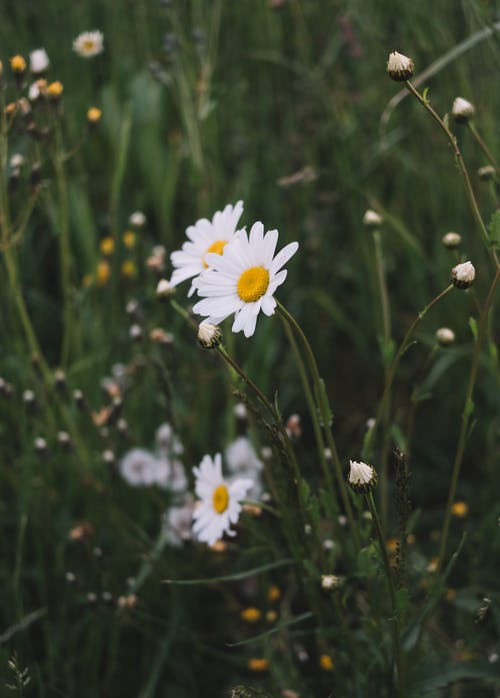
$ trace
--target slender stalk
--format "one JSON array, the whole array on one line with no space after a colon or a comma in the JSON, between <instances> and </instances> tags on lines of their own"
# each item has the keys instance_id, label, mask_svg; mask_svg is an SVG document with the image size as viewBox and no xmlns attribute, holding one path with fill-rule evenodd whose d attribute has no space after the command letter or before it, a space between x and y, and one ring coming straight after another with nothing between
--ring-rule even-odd
<instances>
[{"instance_id":1,"label":"slender stalk","mask_svg":"<svg viewBox=\"0 0 500 698\"><path fill-rule=\"evenodd\" d=\"M469 120L467 120L466 124L472 134L478 145L490 163L495 169L499 173L499 167L493 155L480 135L474 124Z\"/></svg>"},{"instance_id":2,"label":"slender stalk","mask_svg":"<svg viewBox=\"0 0 500 698\"><path fill-rule=\"evenodd\" d=\"M451 509L455 496L462 463L470 418L474 408L472 398L479 362L480 351L482 342L487 332L488 318L500 277L500 267L494 278L481 314L478 329L471 365L463 411L461 417L461 426L454 461L444 520L440 538L440 546L438 555L437 572L441 571L444 561L451 519Z\"/></svg>"},{"instance_id":3,"label":"slender stalk","mask_svg":"<svg viewBox=\"0 0 500 698\"><path fill-rule=\"evenodd\" d=\"M324 387L319 372L314 354L308 340L300 326L292 315L278 301L277 306L279 312L289 323L299 338L304 349L312 379L316 398L320 412L327 443L332 455L336 478L345 511L348 518L352 533L358 547L360 546L358 531L356 525L343 474L341 463L333 436L329 423L330 417L328 413L328 407L325 403L324 394Z\"/></svg>"},{"instance_id":4,"label":"slender stalk","mask_svg":"<svg viewBox=\"0 0 500 698\"><path fill-rule=\"evenodd\" d=\"M489 235L485 224L482 218L465 164L456 138L446 124L423 96L415 89L410 81L406 81L405 85L409 92L417 99L436 122L445 134L453 150L458 167L463 180L467 195L472 211L483 237L485 243L489 250L496 267L500 267L500 263L495 249L489 246Z\"/></svg>"},{"instance_id":5,"label":"slender stalk","mask_svg":"<svg viewBox=\"0 0 500 698\"><path fill-rule=\"evenodd\" d=\"M394 651L398 688L398 697L403 698L405 694L403 658L400 637L400 625L398 616L396 596L393 572L391 568L384 537L372 491L366 497L367 502L372 516L382 556L388 585L392 612L392 624Z\"/></svg>"}]
</instances>

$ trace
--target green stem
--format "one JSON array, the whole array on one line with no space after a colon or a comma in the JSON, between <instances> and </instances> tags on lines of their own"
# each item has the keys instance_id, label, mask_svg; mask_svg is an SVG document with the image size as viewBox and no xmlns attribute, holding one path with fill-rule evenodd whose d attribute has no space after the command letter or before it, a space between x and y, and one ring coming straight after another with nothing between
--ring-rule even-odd
<instances>
[{"instance_id":1,"label":"green stem","mask_svg":"<svg viewBox=\"0 0 500 698\"><path fill-rule=\"evenodd\" d=\"M473 124L469 119L466 123L469 129L477 143L480 148L490 163L495 169L499 173L499 168L497 163L493 155L480 135L474 124Z\"/></svg>"},{"instance_id":2,"label":"green stem","mask_svg":"<svg viewBox=\"0 0 500 698\"><path fill-rule=\"evenodd\" d=\"M466 191L472 211L483 237L484 241L488 248L495 264L498 269L500 263L495 249L490 247L488 231L482 218L466 167L456 138L446 124L428 102L413 86L410 81L406 81L405 85L409 92L417 99L436 122L445 134L453 150L456 162L463 180Z\"/></svg>"},{"instance_id":3,"label":"green stem","mask_svg":"<svg viewBox=\"0 0 500 698\"><path fill-rule=\"evenodd\" d=\"M55 127L56 149L54 160L56 175L59 201L58 234L60 257L61 285L63 300L63 312L62 343L60 363L63 368L67 367L71 341L73 316L71 304L71 254L69 238L68 191L64 165L65 157L63 149L62 137L60 125L56 122Z\"/></svg>"},{"instance_id":4,"label":"green stem","mask_svg":"<svg viewBox=\"0 0 500 698\"><path fill-rule=\"evenodd\" d=\"M400 629L393 572L391 568L386 545L380 521L372 492L366 495L366 499L373 519L385 570L390 596L392 615L392 622L394 653L398 687L398 698L403 698L405 694L403 660L400 638Z\"/></svg>"},{"instance_id":5,"label":"green stem","mask_svg":"<svg viewBox=\"0 0 500 698\"><path fill-rule=\"evenodd\" d=\"M350 526L355 541L358 548L360 547L360 542L351 504L349 499L339 456L330 426L330 416L328 406L325 402L326 399L324 385L321 379L314 354L308 340L297 321L286 309L281 303L277 302L278 311L289 323L299 338L304 349L312 379L316 398L320 412L327 443L331 453L335 471L336 478L343 504Z\"/></svg>"},{"instance_id":6,"label":"green stem","mask_svg":"<svg viewBox=\"0 0 500 698\"><path fill-rule=\"evenodd\" d=\"M463 411L461 417L461 425L453 467L444 520L440 538L440 546L438 555L437 574L441 569L444 563L451 519L451 508L456 495L456 491L462 463L470 418L474 408L472 397L478 368L481 345L487 330L489 312L492 306L495 293L500 277L500 267L494 278L481 314L478 329L471 365Z\"/></svg>"}]
</instances>

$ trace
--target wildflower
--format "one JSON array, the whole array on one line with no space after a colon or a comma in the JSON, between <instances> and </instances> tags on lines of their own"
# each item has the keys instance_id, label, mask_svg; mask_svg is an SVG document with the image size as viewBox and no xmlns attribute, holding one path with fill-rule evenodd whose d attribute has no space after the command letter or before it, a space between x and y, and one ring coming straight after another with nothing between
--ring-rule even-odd
<instances>
[{"instance_id":1,"label":"wildflower","mask_svg":"<svg viewBox=\"0 0 500 698\"><path fill-rule=\"evenodd\" d=\"M41 96L45 96L47 93L47 81L44 79L38 79L29 86L28 91L28 97L30 101L35 101Z\"/></svg>"},{"instance_id":2,"label":"wildflower","mask_svg":"<svg viewBox=\"0 0 500 698\"><path fill-rule=\"evenodd\" d=\"M332 659L330 655L324 654L322 654L319 659L319 664L321 668L325 671L332 671L334 667L334 664Z\"/></svg>"},{"instance_id":3,"label":"wildflower","mask_svg":"<svg viewBox=\"0 0 500 698\"><path fill-rule=\"evenodd\" d=\"M475 269L471 262L467 261L454 267L451 272L451 281L458 289L467 289L472 285L475 279Z\"/></svg>"},{"instance_id":4,"label":"wildflower","mask_svg":"<svg viewBox=\"0 0 500 698\"><path fill-rule=\"evenodd\" d=\"M254 623L261 619L263 613L258 609L254 607L249 607L240 612L240 616L243 621L250 623Z\"/></svg>"},{"instance_id":5,"label":"wildflower","mask_svg":"<svg viewBox=\"0 0 500 698\"><path fill-rule=\"evenodd\" d=\"M234 414L237 419L245 420L247 417L247 409L244 403L240 402L236 403L233 409Z\"/></svg>"},{"instance_id":6,"label":"wildflower","mask_svg":"<svg viewBox=\"0 0 500 698\"><path fill-rule=\"evenodd\" d=\"M358 493L367 494L375 487L377 480L377 475L376 471L372 466L362 462L350 461L350 469L348 477L348 481L354 492Z\"/></svg>"},{"instance_id":7,"label":"wildflower","mask_svg":"<svg viewBox=\"0 0 500 698\"><path fill-rule=\"evenodd\" d=\"M26 68L26 61L22 55L16 55L10 58L10 65L12 72L19 75L25 72Z\"/></svg>"},{"instance_id":8,"label":"wildflower","mask_svg":"<svg viewBox=\"0 0 500 698\"><path fill-rule=\"evenodd\" d=\"M159 273L164 271L165 265L165 257L166 251L163 245L158 245L153 248L152 253L146 260L146 267L151 270Z\"/></svg>"},{"instance_id":9,"label":"wildflower","mask_svg":"<svg viewBox=\"0 0 500 698\"><path fill-rule=\"evenodd\" d=\"M144 213L140 211L135 211L130 215L129 220L130 225L134 227L141 228L145 225L146 221L146 217Z\"/></svg>"},{"instance_id":10,"label":"wildflower","mask_svg":"<svg viewBox=\"0 0 500 698\"><path fill-rule=\"evenodd\" d=\"M436 338L440 346L444 347L449 346L454 343L455 339L455 334L452 329L445 327L440 327L436 332Z\"/></svg>"},{"instance_id":11,"label":"wildflower","mask_svg":"<svg viewBox=\"0 0 500 698\"><path fill-rule=\"evenodd\" d=\"M25 160L24 156L20 153L14 153L10 158L9 163L10 167L14 169L17 169L23 166Z\"/></svg>"},{"instance_id":12,"label":"wildflower","mask_svg":"<svg viewBox=\"0 0 500 698\"><path fill-rule=\"evenodd\" d=\"M220 454L216 454L213 459L206 454L203 458L199 467L195 467L193 471L196 478L195 491L202 501L194 513L193 531L197 539L212 545L226 533L232 537L236 534L230 529L231 524L235 524L238 520L242 507L239 502L253 485L252 479L238 479L231 482L225 481L222 475L222 459Z\"/></svg>"},{"instance_id":13,"label":"wildflower","mask_svg":"<svg viewBox=\"0 0 500 698\"><path fill-rule=\"evenodd\" d=\"M278 601L281 597L281 591L278 586L274 585L274 584L270 586L268 590L267 597L270 602L274 602Z\"/></svg>"},{"instance_id":14,"label":"wildflower","mask_svg":"<svg viewBox=\"0 0 500 698\"><path fill-rule=\"evenodd\" d=\"M59 431L57 435L57 440L59 444L62 448L69 449L71 448L71 442L69 434L65 431Z\"/></svg>"},{"instance_id":15,"label":"wildflower","mask_svg":"<svg viewBox=\"0 0 500 698\"><path fill-rule=\"evenodd\" d=\"M479 178L483 181L488 181L494 179L496 172L495 168L491 165L488 165L481 167L477 170L477 174Z\"/></svg>"},{"instance_id":16,"label":"wildflower","mask_svg":"<svg viewBox=\"0 0 500 698\"><path fill-rule=\"evenodd\" d=\"M185 233L190 240L183 243L181 250L172 253L170 257L174 270L170 282L174 286L190 278L197 277L209 267L207 254L222 255L226 244L235 238L236 232L236 227L243 211L243 201L239 201L233 206L229 204L221 211L217 211L211 221L203 218L187 228ZM191 296L195 289L193 282L188 295Z\"/></svg>"},{"instance_id":17,"label":"wildflower","mask_svg":"<svg viewBox=\"0 0 500 698\"><path fill-rule=\"evenodd\" d=\"M94 529L92 525L89 521L84 520L80 523L74 526L69 532L68 536L70 540L75 541L79 541L88 538L92 537L94 533Z\"/></svg>"},{"instance_id":18,"label":"wildflower","mask_svg":"<svg viewBox=\"0 0 500 698\"><path fill-rule=\"evenodd\" d=\"M465 123L474 115L475 111L473 104L461 97L457 97L454 101L452 107L452 115L457 123Z\"/></svg>"},{"instance_id":19,"label":"wildflower","mask_svg":"<svg viewBox=\"0 0 500 698\"><path fill-rule=\"evenodd\" d=\"M47 444L46 440L42 437L36 437L34 441L34 447L36 452L40 454L43 454L47 452Z\"/></svg>"},{"instance_id":20,"label":"wildflower","mask_svg":"<svg viewBox=\"0 0 500 698\"><path fill-rule=\"evenodd\" d=\"M274 623L277 619L278 615L276 611L272 609L267 611L265 617L267 622L272 623Z\"/></svg>"},{"instance_id":21,"label":"wildflower","mask_svg":"<svg viewBox=\"0 0 500 698\"><path fill-rule=\"evenodd\" d=\"M135 323L129 327L129 335L130 339L135 340L140 340L142 337L142 329L140 325L136 323Z\"/></svg>"},{"instance_id":22,"label":"wildflower","mask_svg":"<svg viewBox=\"0 0 500 698\"><path fill-rule=\"evenodd\" d=\"M102 115L102 110L96 107L90 107L87 111L86 118L87 116L87 122L92 125L93 125L97 124L100 120Z\"/></svg>"},{"instance_id":23,"label":"wildflower","mask_svg":"<svg viewBox=\"0 0 500 698\"><path fill-rule=\"evenodd\" d=\"M170 345L174 342L174 338L172 334L167 332L162 328L157 327L150 330L149 337L153 343L161 345Z\"/></svg>"},{"instance_id":24,"label":"wildflower","mask_svg":"<svg viewBox=\"0 0 500 698\"><path fill-rule=\"evenodd\" d=\"M30 52L30 70L33 74L37 74L42 73L48 69L50 62L47 52L44 48L40 48Z\"/></svg>"},{"instance_id":25,"label":"wildflower","mask_svg":"<svg viewBox=\"0 0 500 698\"><path fill-rule=\"evenodd\" d=\"M171 425L167 423L164 423L157 429L155 438L156 448L159 456L163 458L173 458L182 455L184 451L184 448L178 436L175 434Z\"/></svg>"},{"instance_id":26,"label":"wildflower","mask_svg":"<svg viewBox=\"0 0 500 698\"><path fill-rule=\"evenodd\" d=\"M115 461L115 456L114 452L110 449L106 449L101 455L103 462L107 465L113 465Z\"/></svg>"},{"instance_id":27,"label":"wildflower","mask_svg":"<svg viewBox=\"0 0 500 698\"><path fill-rule=\"evenodd\" d=\"M414 63L412 59L397 52L390 53L387 65L387 71L392 80L399 82L403 82L408 80L412 77L414 69Z\"/></svg>"},{"instance_id":28,"label":"wildflower","mask_svg":"<svg viewBox=\"0 0 500 698\"><path fill-rule=\"evenodd\" d=\"M63 84L59 81L54 81L47 86L47 93L50 98L54 100L59 100L64 90Z\"/></svg>"},{"instance_id":29,"label":"wildflower","mask_svg":"<svg viewBox=\"0 0 500 698\"><path fill-rule=\"evenodd\" d=\"M363 224L368 228L378 228L382 224L383 220L381 216L375 211L371 209L367 209L363 217Z\"/></svg>"},{"instance_id":30,"label":"wildflower","mask_svg":"<svg viewBox=\"0 0 500 698\"><path fill-rule=\"evenodd\" d=\"M442 242L445 247L449 249L456 249L461 243L461 236L455 232L451 231L443 235Z\"/></svg>"},{"instance_id":31,"label":"wildflower","mask_svg":"<svg viewBox=\"0 0 500 698\"><path fill-rule=\"evenodd\" d=\"M194 506L194 502L191 495L187 495L184 502L180 505L170 507L164 515L162 522L164 534L169 544L175 547L178 547L191 538L191 530Z\"/></svg>"},{"instance_id":32,"label":"wildflower","mask_svg":"<svg viewBox=\"0 0 500 698\"><path fill-rule=\"evenodd\" d=\"M251 489L248 493L248 497L255 499L260 499L262 492L261 472L263 469L263 463L258 457L253 445L247 437L242 436L237 438L227 446L224 455L228 470L233 476L244 477L248 477L253 481L253 485Z\"/></svg>"},{"instance_id":33,"label":"wildflower","mask_svg":"<svg viewBox=\"0 0 500 698\"><path fill-rule=\"evenodd\" d=\"M463 518L467 515L468 511L468 506L466 502L462 501L457 501L452 504L451 513L455 516L459 518Z\"/></svg>"},{"instance_id":34,"label":"wildflower","mask_svg":"<svg viewBox=\"0 0 500 698\"><path fill-rule=\"evenodd\" d=\"M98 29L93 31L87 31L80 34L73 42L73 49L80 57L87 58L93 57L101 53L104 49L103 42L103 34Z\"/></svg>"},{"instance_id":35,"label":"wildflower","mask_svg":"<svg viewBox=\"0 0 500 698\"><path fill-rule=\"evenodd\" d=\"M163 458L157 460L157 468L155 482L161 487L177 494L181 494L185 492L188 483L183 464L178 460L168 460Z\"/></svg>"},{"instance_id":36,"label":"wildflower","mask_svg":"<svg viewBox=\"0 0 500 698\"><path fill-rule=\"evenodd\" d=\"M433 557L428 564L426 568L428 572L432 574L432 573L436 572L438 565L438 559L437 557Z\"/></svg>"},{"instance_id":37,"label":"wildflower","mask_svg":"<svg viewBox=\"0 0 500 698\"><path fill-rule=\"evenodd\" d=\"M207 321L217 324L234 312L233 332L243 331L247 338L253 335L260 310L269 316L275 313L276 302L273 296L276 290L286 279L287 271L281 269L298 249L298 242L293 242L287 245L274 257L278 236L278 230L269 231L264 236L264 225L258 221L252 226L249 237L244 230L227 248L224 255L206 254L206 260L212 267L197 279L197 293L204 298L193 307L194 312L201 315L208 316Z\"/></svg>"},{"instance_id":38,"label":"wildflower","mask_svg":"<svg viewBox=\"0 0 500 698\"><path fill-rule=\"evenodd\" d=\"M137 269L134 260L125 260L121 266L121 273L123 277L129 279L134 278L137 274Z\"/></svg>"},{"instance_id":39,"label":"wildflower","mask_svg":"<svg viewBox=\"0 0 500 698\"><path fill-rule=\"evenodd\" d=\"M203 348L210 349L215 348L220 345L222 338L222 332L219 326L206 322L204 322L199 325L198 334L198 342Z\"/></svg>"},{"instance_id":40,"label":"wildflower","mask_svg":"<svg viewBox=\"0 0 500 698\"><path fill-rule=\"evenodd\" d=\"M140 448L134 448L127 453L122 459L119 466L120 473L126 482L133 486L150 485L154 484L157 478L157 460L150 452Z\"/></svg>"},{"instance_id":41,"label":"wildflower","mask_svg":"<svg viewBox=\"0 0 500 698\"><path fill-rule=\"evenodd\" d=\"M175 289L170 282L165 279L161 279L158 283L156 290L156 297L162 298L169 297L175 293Z\"/></svg>"},{"instance_id":42,"label":"wildflower","mask_svg":"<svg viewBox=\"0 0 500 698\"><path fill-rule=\"evenodd\" d=\"M396 552L398 548L398 539L394 537L390 537L386 542L386 548L389 553L392 554L396 553Z\"/></svg>"},{"instance_id":43,"label":"wildflower","mask_svg":"<svg viewBox=\"0 0 500 698\"><path fill-rule=\"evenodd\" d=\"M110 278L111 274L111 268L109 264L106 260L102 260L97 264L96 275L96 282L98 287L104 287L108 282Z\"/></svg>"},{"instance_id":44,"label":"wildflower","mask_svg":"<svg viewBox=\"0 0 500 698\"><path fill-rule=\"evenodd\" d=\"M115 247L115 243L113 237L109 236L104 238L100 241L99 246L101 253L106 256L110 256L114 251Z\"/></svg>"},{"instance_id":45,"label":"wildflower","mask_svg":"<svg viewBox=\"0 0 500 698\"><path fill-rule=\"evenodd\" d=\"M339 586L340 582L340 578L337 575L330 574L326 575L321 575L321 585L324 590L330 590L335 588Z\"/></svg>"},{"instance_id":46,"label":"wildflower","mask_svg":"<svg viewBox=\"0 0 500 698\"><path fill-rule=\"evenodd\" d=\"M136 594L132 593L131 594L123 595L119 596L117 600L117 606L121 609L132 609L136 607L138 602L138 598Z\"/></svg>"},{"instance_id":47,"label":"wildflower","mask_svg":"<svg viewBox=\"0 0 500 698\"><path fill-rule=\"evenodd\" d=\"M129 230L123 234L122 239L124 246L128 249L133 249L136 243L136 236L134 232Z\"/></svg>"},{"instance_id":48,"label":"wildflower","mask_svg":"<svg viewBox=\"0 0 500 698\"><path fill-rule=\"evenodd\" d=\"M289 437L297 439L301 437L302 434L301 421L300 415L296 414L292 414L286 421L285 428Z\"/></svg>"},{"instance_id":49,"label":"wildflower","mask_svg":"<svg viewBox=\"0 0 500 698\"><path fill-rule=\"evenodd\" d=\"M262 658L251 658L248 662L248 668L252 671L258 673L264 672L268 670L270 663L268 659Z\"/></svg>"}]
</instances>

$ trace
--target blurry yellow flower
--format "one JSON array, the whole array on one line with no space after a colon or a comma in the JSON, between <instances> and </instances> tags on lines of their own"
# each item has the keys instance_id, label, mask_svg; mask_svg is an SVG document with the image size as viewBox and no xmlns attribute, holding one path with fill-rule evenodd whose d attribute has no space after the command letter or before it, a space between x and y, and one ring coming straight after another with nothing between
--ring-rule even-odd
<instances>
[{"instance_id":1,"label":"blurry yellow flower","mask_svg":"<svg viewBox=\"0 0 500 698\"><path fill-rule=\"evenodd\" d=\"M433 557L427 566L427 571L431 573L434 573L437 569L438 562L438 558L437 557Z\"/></svg>"},{"instance_id":2,"label":"blurry yellow flower","mask_svg":"<svg viewBox=\"0 0 500 698\"><path fill-rule=\"evenodd\" d=\"M137 273L137 269L134 261L130 260L125 260L121 266L121 272L123 277L127 278L131 278L135 277Z\"/></svg>"},{"instance_id":3,"label":"blurry yellow flower","mask_svg":"<svg viewBox=\"0 0 500 698\"><path fill-rule=\"evenodd\" d=\"M321 668L325 671L332 671L334 667L334 663L330 655L324 654L322 654L319 659L319 664Z\"/></svg>"},{"instance_id":4,"label":"blurry yellow flower","mask_svg":"<svg viewBox=\"0 0 500 698\"><path fill-rule=\"evenodd\" d=\"M277 619L278 616L276 611L274 610L268 610L266 613L266 621L270 623L274 623Z\"/></svg>"},{"instance_id":5,"label":"blurry yellow flower","mask_svg":"<svg viewBox=\"0 0 500 698\"><path fill-rule=\"evenodd\" d=\"M92 107L87 110L87 121L91 124L95 124L101 119L102 113L102 111L98 108L96 107Z\"/></svg>"},{"instance_id":6,"label":"blurry yellow flower","mask_svg":"<svg viewBox=\"0 0 500 698\"><path fill-rule=\"evenodd\" d=\"M262 614L260 610L254 607L249 607L241 611L240 615L241 619L245 621L250 623L254 623L261 619Z\"/></svg>"},{"instance_id":7,"label":"blurry yellow flower","mask_svg":"<svg viewBox=\"0 0 500 698\"><path fill-rule=\"evenodd\" d=\"M251 671L258 672L264 672L268 670L269 666L269 660L262 658L251 658L248 662L248 667Z\"/></svg>"},{"instance_id":8,"label":"blurry yellow flower","mask_svg":"<svg viewBox=\"0 0 500 698\"><path fill-rule=\"evenodd\" d=\"M106 260L102 260L97 264L96 277L96 282L99 287L105 286L108 282L110 278L111 274L111 269L109 264Z\"/></svg>"},{"instance_id":9,"label":"blurry yellow flower","mask_svg":"<svg viewBox=\"0 0 500 698\"><path fill-rule=\"evenodd\" d=\"M51 99L58 99L61 97L64 88L62 83L59 81L54 81L47 86L47 93Z\"/></svg>"},{"instance_id":10,"label":"blurry yellow flower","mask_svg":"<svg viewBox=\"0 0 500 698\"><path fill-rule=\"evenodd\" d=\"M107 256L111 255L114 251L115 247L114 239L109 236L102 239L99 246L102 253Z\"/></svg>"},{"instance_id":11,"label":"blurry yellow flower","mask_svg":"<svg viewBox=\"0 0 500 698\"><path fill-rule=\"evenodd\" d=\"M267 596L269 601L272 602L279 600L281 596L281 590L275 585L271 585L269 588Z\"/></svg>"},{"instance_id":12,"label":"blurry yellow flower","mask_svg":"<svg viewBox=\"0 0 500 698\"><path fill-rule=\"evenodd\" d=\"M136 242L136 236L134 232L129 230L124 233L122 238L124 246L129 249L131 249L135 246Z\"/></svg>"},{"instance_id":13,"label":"blurry yellow flower","mask_svg":"<svg viewBox=\"0 0 500 698\"><path fill-rule=\"evenodd\" d=\"M4 110L5 114L9 116L14 114L17 110L17 103L15 102L11 102L6 105L6 106Z\"/></svg>"},{"instance_id":14,"label":"blurry yellow flower","mask_svg":"<svg viewBox=\"0 0 500 698\"><path fill-rule=\"evenodd\" d=\"M465 517L468 513L468 506L466 502L462 501L454 502L451 508L451 513L455 516L461 518Z\"/></svg>"},{"instance_id":15,"label":"blurry yellow flower","mask_svg":"<svg viewBox=\"0 0 500 698\"><path fill-rule=\"evenodd\" d=\"M26 69L26 60L20 55L16 55L10 58L10 64L11 70L15 73L23 73Z\"/></svg>"},{"instance_id":16,"label":"blurry yellow flower","mask_svg":"<svg viewBox=\"0 0 500 698\"><path fill-rule=\"evenodd\" d=\"M398 544L398 542L397 538L391 537L393 538L389 538L386 542L386 547L388 552L392 554L396 552Z\"/></svg>"}]
</instances>

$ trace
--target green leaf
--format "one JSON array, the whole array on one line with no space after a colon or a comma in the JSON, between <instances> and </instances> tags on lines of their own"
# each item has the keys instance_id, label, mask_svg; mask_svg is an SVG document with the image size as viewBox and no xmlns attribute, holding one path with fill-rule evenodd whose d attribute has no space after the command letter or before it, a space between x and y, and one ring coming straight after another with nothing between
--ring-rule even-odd
<instances>
[{"instance_id":1,"label":"green leaf","mask_svg":"<svg viewBox=\"0 0 500 698\"><path fill-rule=\"evenodd\" d=\"M500 246L500 210L496 210L492 215L490 222L488 226L489 238L490 243L492 247L496 247Z\"/></svg>"},{"instance_id":2,"label":"green leaf","mask_svg":"<svg viewBox=\"0 0 500 698\"><path fill-rule=\"evenodd\" d=\"M333 414L328 398L324 381L321 378L319 382L320 387L319 394L315 396L317 401L321 406L323 411L327 416L328 427L332 425L333 419Z\"/></svg>"},{"instance_id":3,"label":"green leaf","mask_svg":"<svg viewBox=\"0 0 500 698\"><path fill-rule=\"evenodd\" d=\"M470 317L469 320L469 326L473 335L474 338L477 342L478 334L478 328L476 319L474 317Z\"/></svg>"},{"instance_id":4,"label":"green leaf","mask_svg":"<svg viewBox=\"0 0 500 698\"><path fill-rule=\"evenodd\" d=\"M408 611L410 598L408 589L404 587L396 591L396 614L400 622L400 623L404 623Z\"/></svg>"},{"instance_id":5,"label":"green leaf","mask_svg":"<svg viewBox=\"0 0 500 698\"><path fill-rule=\"evenodd\" d=\"M416 696L432 692L449 685L465 679L479 679L491 684L500 684L500 666L478 661L476 662L463 662L459 664L445 664L441 663L427 667L419 667L418 674L418 679L410 685L410 694Z\"/></svg>"},{"instance_id":6,"label":"green leaf","mask_svg":"<svg viewBox=\"0 0 500 698\"><path fill-rule=\"evenodd\" d=\"M186 585L209 584L230 581L234 581L243 579L280 567L293 565L295 562L291 559L283 559L278 561L266 564L259 567L244 571L212 578L192 579L168 579L162 580L162 583L176 585Z\"/></svg>"},{"instance_id":7,"label":"green leaf","mask_svg":"<svg viewBox=\"0 0 500 698\"><path fill-rule=\"evenodd\" d=\"M473 400L469 397L466 402L466 404L464 408L464 412L463 414L465 418L467 418L473 413L474 409L474 404Z\"/></svg>"},{"instance_id":8,"label":"green leaf","mask_svg":"<svg viewBox=\"0 0 500 698\"><path fill-rule=\"evenodd\" d=\"M289 626L297 624L313 616L313 612L306 612L301 614L272 627L273 628L247 639L233 643L226 643L226 646L231 647L236 647L252 643L258 641L278 632L282 629Z\"/></svg>"}]
</instances>

